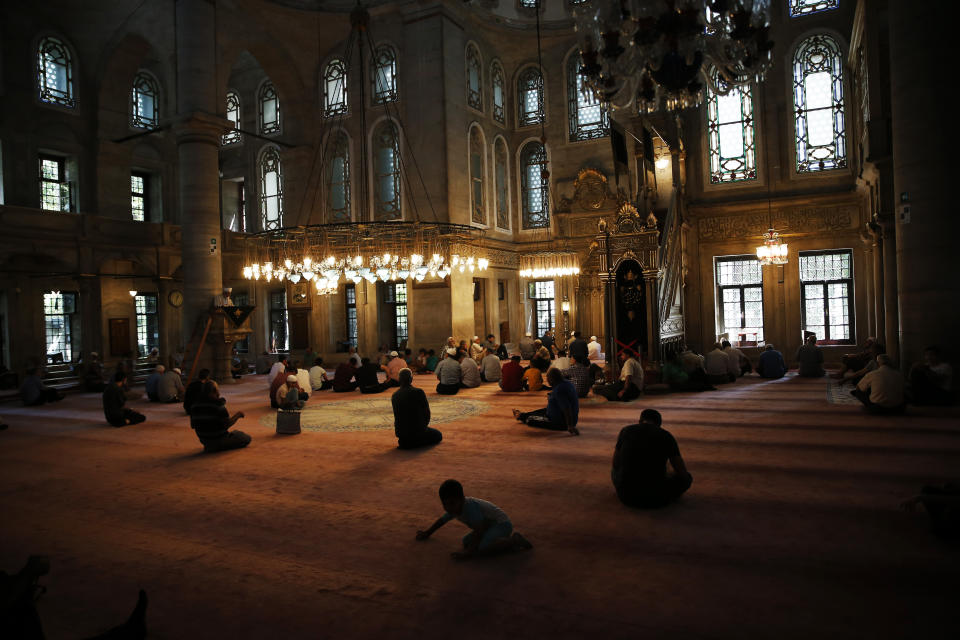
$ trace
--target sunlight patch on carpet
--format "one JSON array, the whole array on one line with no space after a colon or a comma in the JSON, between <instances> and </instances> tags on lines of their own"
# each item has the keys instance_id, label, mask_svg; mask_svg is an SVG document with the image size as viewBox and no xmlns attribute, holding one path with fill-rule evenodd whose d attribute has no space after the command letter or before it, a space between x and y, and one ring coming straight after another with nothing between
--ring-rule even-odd
<instances>
[{"instance_id":1,"label":"sunlight patch on carpet","mask_svg":"<svg viewBox=\"0 0 960 640\"><path fill-rule=\"evenodd\" d=\"M387 396L325 403L305 407L301 413L301 427L303 431L328 432L375 431L380 430L393 429L394 425L391 398ZM490 404L471 399L461 398L434 398L430 400L431 417L430 426L450 422L485 413L491 409ZM276 413L272 412L260 418L261 425L276 428Z\"/></svg>"}]
</instances>

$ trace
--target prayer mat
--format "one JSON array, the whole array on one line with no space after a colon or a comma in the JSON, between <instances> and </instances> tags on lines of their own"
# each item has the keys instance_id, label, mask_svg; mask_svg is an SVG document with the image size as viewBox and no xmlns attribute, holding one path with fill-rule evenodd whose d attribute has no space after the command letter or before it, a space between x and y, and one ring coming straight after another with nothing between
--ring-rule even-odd
<instances>
[{"instance_id":1,"label":"prayer mat","mask_svg":"<svg viewBox=\"0 0 960 640\"><path fill-rule=\"evenodd\" d=\"M353 400L318 403L312 406L308 404L301 412L301 427L302 431L323 432L345 432L385 430L394 428L394 420L390 396L373 398L360 398ZM466 398L454 398L433 397L429 399L431 414L430 427L485 413L491 408L488 403ZM276 427L276 412L271 412L260 418L260 423L272 429Z\"/></svg>"},{"instance_id":2,"label":"prayer mat","mask_svg":"<svg viewBox=\"0 0 960 640\"><path fill-rule=\"evenodd\" d=\"M827 385L826 390L828 402L835 404L852 405L860 405L860 401L851 395L850 391L854 388L853 385L845 385L841 386L838 381L831 378L827 378Z\"/></svg>"}]
</instances>

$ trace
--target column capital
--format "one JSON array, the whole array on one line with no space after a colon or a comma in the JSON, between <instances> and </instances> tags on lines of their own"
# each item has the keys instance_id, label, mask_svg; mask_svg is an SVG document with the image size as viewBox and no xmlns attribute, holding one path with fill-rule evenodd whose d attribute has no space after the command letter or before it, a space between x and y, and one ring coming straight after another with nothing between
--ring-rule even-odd
<instances>
[{"instance_id":1,"label":"column capital","mask_svg":"<svg viewBox=\"0 0 960 640\"><path fill-rule=\"evenodd\" d=\"M220 146L221 136L232 128L232 122L220 116L200 111L176 115L171 125L171 129L175 136L178 144L191 143L205 143Z\"/></svg>"}]
</instances>

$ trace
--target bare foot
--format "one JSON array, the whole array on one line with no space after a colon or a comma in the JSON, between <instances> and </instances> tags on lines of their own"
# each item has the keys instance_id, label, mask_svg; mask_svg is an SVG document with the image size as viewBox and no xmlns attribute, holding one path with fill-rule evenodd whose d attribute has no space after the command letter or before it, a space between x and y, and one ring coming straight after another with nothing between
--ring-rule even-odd
<instances>
[{"instance_id":1,"label":"bare foot","mask_svg":"<svg viewBox=\"0 0 960 640\"><path fill-rule=\"evenodd\" d=\"M513 409L512 412L515 419L519 421L521 420L520 415L521 412L517 409Z\"/></svg>"},{"instance_id":2,"label":"bare foot","mask_svg":"<svg viewBox=\"0 0 960 640\"><path fill-rule=\"evenodd\" d=\"M512 536L511 540L513 544L517 549L524 550L531 550L533 546L525 537L518 532L514 532Z\"/></svg>"}]
</instances>

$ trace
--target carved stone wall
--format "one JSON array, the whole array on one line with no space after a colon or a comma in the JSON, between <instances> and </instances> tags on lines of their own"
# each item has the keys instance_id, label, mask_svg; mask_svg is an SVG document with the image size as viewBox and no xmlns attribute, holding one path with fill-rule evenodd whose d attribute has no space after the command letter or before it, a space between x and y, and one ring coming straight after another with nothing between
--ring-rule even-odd
<instances>
[{"instance_id":1,"label":"carved stone wall","mask_svg":"<svg viewBox=\"0 0 960 640\"><path fill-rule=\"evenodd\" d=\"M855 205L841 205L839 206L800 206L774 209L770 215L765 212L708 216L697 219L698 237L703 242L709 242L756 237L764 233L771 226L781 233L813 233L852 229L859 226L859 207Z\"/></svg>"}]
</instances>

